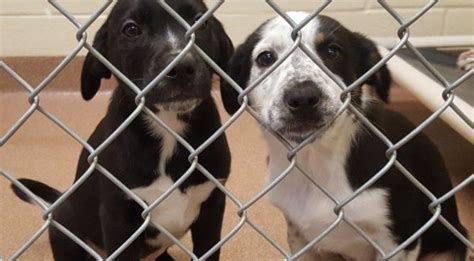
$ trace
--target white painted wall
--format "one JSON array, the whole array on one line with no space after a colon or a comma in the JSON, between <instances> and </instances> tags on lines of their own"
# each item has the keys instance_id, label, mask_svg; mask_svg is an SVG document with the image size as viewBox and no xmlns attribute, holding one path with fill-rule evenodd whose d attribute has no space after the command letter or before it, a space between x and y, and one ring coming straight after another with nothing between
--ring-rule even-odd
<instances>
[{"instance_id":1,"label":"white painted wall","mask_svg":"<svg viewBox=\"0 0 474 261\"><path fill-rule=\"evenodd\" d=\"M0 0L0 56L49 56L64 55L70 52L77 44L75 37L75 27L59 13L45 0ZM337 19L349 28L363 33L372 37L396 37L397 23L375 0L334 0L328 9L322 12ZM474 39L474 0L440 0L432 10L411 27L412 36L471 35ZM239 43L262 22L275 15L271 8L262 0L227 0L217 12L217 16L224 24L235 44ZM57 0L66 9L81 21L86 21L90 14L100 6L103 0ZM408 19L419 11L430 0L388 0L389 4L394 7L404 18ZM310 11L316 8L322 1L314 0L275 0L286 10L303 10ZM105 17L101 17L88 31L91 37L103 21ZM214 4L215 0L205 0L210 5Z\"/></svg>"}]
</instances>

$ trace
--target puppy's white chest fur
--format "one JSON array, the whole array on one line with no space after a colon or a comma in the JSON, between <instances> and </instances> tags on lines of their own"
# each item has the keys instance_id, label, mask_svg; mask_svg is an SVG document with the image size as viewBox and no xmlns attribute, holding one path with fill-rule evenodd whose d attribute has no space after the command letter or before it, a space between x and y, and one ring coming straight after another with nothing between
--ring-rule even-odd
<instances>
[{"instance_id":1,"label":"puppy's white chest fur","mask_svg":"<svg viewBox=\"0 0 474 261\"><path fill-rule=\"evenodd\" d=\"M160 204L151 212L151 224L158 224L167 230L177 238L184 236L190 226L199 215L201 205L209 196L215 187L211 181L205 183L187 188L185 191L175 190ZM133 192L149 204L153 203L157 198L168 190L174 183L172 179L166 174L166 164L175 151L177 143L175 139L151 119L148 119L149 124L152 134L161 138L162 145L160 158L157 165L159 177L149 186L133 189ZM186 128L185 123L178 119L176 113L164 112L160 112L159 117L169 126L179 134L183 134ZM149 244L159 247L159 251L145 260L156 258L174 242L161 232L156 239L148 239Z\"/></svg>"},{"instance_id":2,"label":"puppy's white chest fur","mask_svg":"<svg viewBox=\"0 0 474 261\"><path fill-rule=\"evenodd\" d=\"M177 238L184 236L190 226L198 216L200 212L200 206L209 196L212 191L215 187L210 181L206 183L188 188L186 191L182 192L178 189L174 191L160 204L151 212L151 223L158 224L163 227ZM162 176L148 187L138 188L133 190L138 196L150 204L158 198L162 194L166 192L174 183L168 176ZM165 235L160 233L157 238L148 240L147 243L159 247L160 254L174 243Z\"/></svg>"},{"instance_id":3,"label":"puppy's white chest fur","mask_svg":"<svg viewBox=\"0 0 474 261\"><path fill-rule=\"evenodd\" d=\"M314 185L299 171L294 169L284 180L271 191L270 196L271 203L281 210L289 222L299 230L299 236L304 238L304 241L309 242L325 230L338 218L334 211L335 203L330 199ZM353 191L349 183L344 166L351 146L352 136L355 132L357 127L347 119L338 123L319 140L300 151L297 156L298 165L315 181L325 188L340 201L348 197ZM345 216L360 226L375 239L381 243L384 249L389 250L396 246L392 239L388 226L390 225L387 198L387 192L381 189L372 189L364 192L344 208ZM371 249L367 242L345 223L340 223L335 230L317 245L317 249L343 254L361 261L371 256L354 256L353 253L362 252L368 253L361 249ZM275 138L265 135L270 148L269 173L269 182L275 179L288 167L289 163L286 157L288 151Z\"/></svg>"}]
</instances>

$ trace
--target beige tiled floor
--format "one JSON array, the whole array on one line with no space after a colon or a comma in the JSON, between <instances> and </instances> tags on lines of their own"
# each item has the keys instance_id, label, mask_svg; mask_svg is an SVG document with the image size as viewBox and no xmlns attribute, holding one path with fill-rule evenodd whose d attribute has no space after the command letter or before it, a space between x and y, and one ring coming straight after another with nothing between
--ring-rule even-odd
<instances>
[{"instance_id":1,"label":"beige tiled floor","mask_svg":"<svg viewBox=\"0 0 474 261\"><path fill-rule=\"evenodd\" d=\"M77 159L81 148L75 141L45 118L40 112L36 112L0 151L0 168L17 177L29 177L45 182L61 190L66 189L73 181ZM232 172L227 187L243 201L248 200L262 188L265 176L265 162L266 152L256 122L246 115L228 130L228 136L233 156ZM38 207L26 204L14 197L8 187L9 183L0 176L0 258L7 258L27 240L42 225L41 213ZM78 93L65 93L49 92L41 95L41 105L54 114L84 138L88 137L104 113L109 93L102 93L91 102L83 102ZM281 259L281 255L247 225L222 248L222 260L274 260ZM458 181L473 172L472 159L472 145L465 143L444 125L436 122L429 130L438 145L443 146L442 151L448 158L450 168L455 174L453 180ZM281 214L268 204L266 200L262 200L251 209L249 218L265 230L281 245L286 248L285 238L286 230ZM0 92L0 133L4 134L7 129L27 108L26 95L15 93ZM465 224L474 232L474 225L471 218L474 213L472 207L474 190L472 186L458 195L458 201L461 205L461 215ZM51 260L49 245L45 234L27 252L21 260ZM413 120L418 121L427 116L422 107L409 102L405 104L395 99L395 106L409 114ZM224 234L228 232L240 221L236 214L236 208L232 202L228 201L224 225ZM185 256L175 247L173 252L181 261ZM189 245L189 238L184 239Z\"/></svg>"}]
</instances>

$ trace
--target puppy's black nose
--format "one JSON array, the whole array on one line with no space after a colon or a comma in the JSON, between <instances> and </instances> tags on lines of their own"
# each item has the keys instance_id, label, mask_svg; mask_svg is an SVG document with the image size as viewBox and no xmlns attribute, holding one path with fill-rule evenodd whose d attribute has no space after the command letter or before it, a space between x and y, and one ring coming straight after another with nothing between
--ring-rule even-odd
<instances>
[{"instance_id":1,"label":"puppy's black nose","mask_svg":"<svg viewBox=\"0 0 474 261\"><path fill-rule=\"evenodd\" d=\"M294 113L306 113L314 111L321 100L322 94L319 88L312 82L307 81L296 84L288 89L284 94L283 100L285 104L290 111Z\"/></svg>"},{"instance_id":2,"label":"puppy's black nose","mask_svg":"<svg viewBox=\"0 0 474 261\"><path fill-rule=\"evenodd\" d=\"M173 79L180 79L185 80L192 79L194 76L195 72L194 63L194 59L193 59L189 56L185 56L167 75L168 78Z\"/></svg>"}]
</instances>

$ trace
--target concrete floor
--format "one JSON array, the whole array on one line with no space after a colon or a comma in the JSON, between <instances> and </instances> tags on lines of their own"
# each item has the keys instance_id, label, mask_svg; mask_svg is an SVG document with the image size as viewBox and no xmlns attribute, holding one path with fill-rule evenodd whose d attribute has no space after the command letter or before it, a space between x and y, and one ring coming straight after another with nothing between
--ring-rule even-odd
<instances>
[{"instance_id":1,"label":"concrete floor","mask_svg":"<svg viewBox=\"0 0 474 261\"><path fill-rule=\"evenodd\" d=\"M40 112L36 112L25 124L0 150L0 168L17 177L33 178L46 183L63 191L70 186L73 180L76 164L81 147L71 138L48 120ZM226 186L244 202L259 192L264 185L266 148L260 136L258 126L250 116L246 115L238 120L227 132L233 157L232 173ZM10 257L42 224L40 208L20 202L8 188L9 182L0 177L0 259ZM41 94L41 105L60 119L85 139L89 136L105 112L110 92L103 92L90 102L83 102L78 92L63 92L52 91ZM474 172L472 157L474 151L473 147L442 123L438 121L426 129L429 135L441 149L452 174L452 180L456 183ZM282 256L265 240L246 224L222 249L222 260L281 260ZM286 229L281 214L264 199L250 209L249 217L264 230L279 244L286 249ZM8 92L4 89L0 96L0 135L6 132L9 127L28 107L26 94ZM393 107L409 116L416 124L428 116L428 111L400 90L394 90ZM461 217L466 227L474 234L474 229L472 201L474 203L474 186L470 186L456 195L460 207ZM52 260L47 235L43 235L25 254L20 260ZM223 234L228 233L239 221L234 204L229 199L225 216ZM185 255L174 246L172 253L179 260L185 259ZM184 240L187 245L191 246L188 236ZM226 114L222 112L223 118L227 118Z\"/></svg>"}]
</instances>

